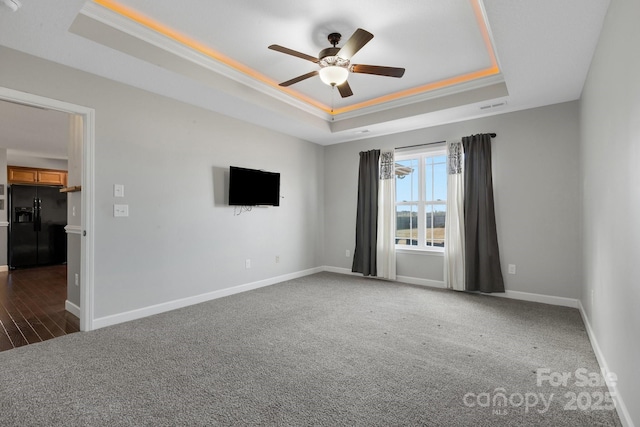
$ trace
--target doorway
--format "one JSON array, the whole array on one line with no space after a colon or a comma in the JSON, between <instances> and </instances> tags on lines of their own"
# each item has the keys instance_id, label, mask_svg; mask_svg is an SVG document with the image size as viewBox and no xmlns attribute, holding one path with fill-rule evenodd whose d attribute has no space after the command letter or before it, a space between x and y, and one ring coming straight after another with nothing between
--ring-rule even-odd
<instances>
[{"instance_id":1,"label":"doorway","mask_svg":"<svg viewBox=\"0 0 640 427\"><path fill-rule=\"evenodd\" d=\"M79 316L79 329L83 331L93 330L93 255L94 251L93 228L93 208L94 204L93 179L95 113L93 109L31 94L0 87L0 100L6 101L25 106L62 112L72 115L76 122L76 126L72 126L70 134L70 140L78 144L78 155L76 159L69 158L69 171L73 168L77 169L80 185L73 185L74 193L69 197L76 197L80 220L65 227L71 245L71 236L77 236L76 253L68 258L68 269L72 268L72 264L75 260L79 273L73 273L71 283L77 285L79 296L79 306L74 304L66 304L66 310ZM73 215L77 214L74 208Z\"/></svg>"}]
</instances>

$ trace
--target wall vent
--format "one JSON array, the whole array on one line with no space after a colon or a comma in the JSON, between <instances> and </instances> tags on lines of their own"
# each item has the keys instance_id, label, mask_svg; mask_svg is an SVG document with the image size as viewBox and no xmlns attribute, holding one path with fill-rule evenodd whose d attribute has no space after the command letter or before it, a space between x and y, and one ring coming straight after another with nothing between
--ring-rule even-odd
<instances>
[{"instance_id":1,"label":"wall vent","mask_svg":"<svg viewBox=\"0 0 640 427\"><path fill-rule=\"evenodd\" d=\"M496 102L498 103L484 105L479 107L481 111L482 110L487 110L502 107L506 105L508 103L505 101L501 101L503 102Z\"/></svg>"}]
</instances>

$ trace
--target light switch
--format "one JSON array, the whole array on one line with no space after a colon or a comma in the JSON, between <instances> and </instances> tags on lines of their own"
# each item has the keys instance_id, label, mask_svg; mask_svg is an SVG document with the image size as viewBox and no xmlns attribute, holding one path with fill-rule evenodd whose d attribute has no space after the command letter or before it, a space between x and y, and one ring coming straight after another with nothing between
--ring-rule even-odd
<instances>
[{"instance_id":1,"label":"light switch","mask_svg":"<svg viewBox=\"0 0 640 427\"><path fill-rule=\"evenodd\" d=\"M128 205L122 205L114 204L114 217L128 217L129 215Z\"/></svg>"},{"instance_id":2,"label":"light switch","mask_svg":"<svg viewBox=\"0 0 640 427\"><path fill-rule=\"evenodd\" d=\"M114 197L124 197L124 185L120 184L114 184Z\"/></svg>"}]
</instances>

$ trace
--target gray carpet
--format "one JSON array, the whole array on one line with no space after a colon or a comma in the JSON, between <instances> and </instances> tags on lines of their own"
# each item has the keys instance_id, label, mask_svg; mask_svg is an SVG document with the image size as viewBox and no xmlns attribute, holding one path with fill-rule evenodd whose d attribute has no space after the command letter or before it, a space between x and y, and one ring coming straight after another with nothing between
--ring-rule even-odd
<instances>
[{"instance_id":1,"label":"gray carpet","mask_svg":"<svg viewBox=\"0 0 640 427\"><path fill-rule=\"evenodd\" d=\"M322 273L88 333L79 333L0 353L0 424L4 426L168 426L261 425L388 426L392 425L481 426L505 425L560 426L621 425L615 411L595 403L606 389L597 385L577 386L574 372L580 368L595 374L599 369L578 311L574 309L392 283L328 273ZM566 386L537 385L537 368L572 373ZM494 397L501 391L509 398L501 407ZM551 403L547 411L540 395ZM572 404L570 392L581 400Z\"/></svg>"}]
</instances>

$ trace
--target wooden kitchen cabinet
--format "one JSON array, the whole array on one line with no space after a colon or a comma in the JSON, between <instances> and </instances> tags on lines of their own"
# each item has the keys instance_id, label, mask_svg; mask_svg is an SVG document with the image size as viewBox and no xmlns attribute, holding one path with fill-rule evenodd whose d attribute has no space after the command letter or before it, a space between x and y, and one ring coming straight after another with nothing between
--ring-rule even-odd
<instances>
[{"instance_id":1,"label":"wooden kitchen cabinet","mask_svg":"<svg viewBox=\"0 0 640 427\"><path fill-rule=\"evenodd\" d=\"M67 180L67 171L23 167L13 166L7 166L8 175L7 178L9 184L15 183L26 184L57 185L66 186Z\"/></svg>"},{"instance_id":2,"label":"wooden kitchen cabinet","mask_svg":"<svg viewBox=\"0 0 640 427\"><path fill-rule=\"evenodd\" d=\"M37 170L37 183L41 184L56 185L66 185L67 177L67 172L65 171L41 170Z\"/></svg>"}]
</instances>

